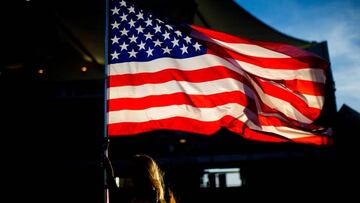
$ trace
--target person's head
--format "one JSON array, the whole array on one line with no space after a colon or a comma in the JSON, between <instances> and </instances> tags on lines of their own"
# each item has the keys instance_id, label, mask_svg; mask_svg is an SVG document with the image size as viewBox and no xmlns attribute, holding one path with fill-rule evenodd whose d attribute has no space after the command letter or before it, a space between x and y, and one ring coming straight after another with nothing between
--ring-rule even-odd
<instances>
[{"instance_id":1,"label":"person's head","mask_svg":"<svg viewBox=\"0 0 360 203\"><path fill-rule=\"evenodd\" d=\"M130 173L132 181L136 196L137 199L146 200L150 202L156 202L160 203L165 202L165 196L163 176L162 172L155 161L150 156L142 154L137 154L132 157L132 166L130 169Z\"/></svg>"}]
</instances>

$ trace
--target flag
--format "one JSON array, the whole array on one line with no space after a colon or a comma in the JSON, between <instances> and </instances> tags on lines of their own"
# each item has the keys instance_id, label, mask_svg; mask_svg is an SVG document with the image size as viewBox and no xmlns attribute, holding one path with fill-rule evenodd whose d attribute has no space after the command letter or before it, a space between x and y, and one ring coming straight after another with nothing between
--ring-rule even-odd
<instances>
[{"instance_id":1,"label":"flag","mask_svg":"<svg viewBox=\"0 0 360 203\"><path fill-rule=\"evenodd\" d=\"M109 136L132 135L155 130L171 130L209 135L213 134L223 127L248 139L272 142L289 142L324 144L330 139L327 129L314 125L314 121L320 114L324 101L325 72L328 65L325 61L311 53L289 45L277 43L256 41L192 25L183 30L160 19L150 13L144 11L125 1L111 1L109 8L108 62L107 105L107 128Z\"/></svg>"}]
</instances>

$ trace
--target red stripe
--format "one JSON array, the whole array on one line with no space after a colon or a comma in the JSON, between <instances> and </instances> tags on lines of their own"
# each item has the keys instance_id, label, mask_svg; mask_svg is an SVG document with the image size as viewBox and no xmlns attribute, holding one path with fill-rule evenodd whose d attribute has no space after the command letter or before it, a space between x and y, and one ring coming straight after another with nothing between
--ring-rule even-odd
<instances>
[{"instance_id":1,"label":"red stripe","mask_svg":"<svg viewBox=\"0 0 360 203\"><path fill-rule=\"evenodd\" d=\"M177 117L167 119L137 123L132 123L126 122L122 123L110 124L108 126L108 133L110 137L117 136L135 135L136 134L147 132L155 130L171 130L187 132L192 133L199 133L205 135L211 135L215 133L223 126L227 128L231 131L239 134L243 134L245 138L258 141L273 142L286 142L290 141L289 139L276 135L269 133L262 133L252 130L248 127L244 127L244 123L230 116L224 116L221 120L209 122L204 122L192 119L187 118ZM303 143L322 144L327 141L326 137L325 137L315 135L310 137L294 139L298 142ZM245 129L245 132L242 131Z\"/></svg>"},{"instance_id":2,"label":"red stripe","mask_svg":"<svg viewBox=\"0 0 360 203\"><path fill-rule=\"evenodd\" d=\"M294 142L298 143L307 144L322 145L331 143L331 138L325 136L317 135L310 136L301 138L294 138L290 140L285 138L279 137L278 135L270 133L264 133L257 131L252 130L248 128L246 128L245 132L243 135L243 137L250 140L266 142Z\"/></svg>"},{"instance_id":3,"label":"red stripe","mask_svg":"<svg viewBox=\"0 0 360 203\"><path fill-rule=\"evenodd\" d=\"M250 98L245 95L239 91L234 91L232 92L225 92L216 94L208 95L188 95L184 93L178 93L162 95L154 95L141 98L125 98L113 99L109 100L108 111L127 110L140 110L149 108L153 107L157 107L173 105L180 105L185 104L200 108L210 108L230 103L237 103L248 108L252 110L256 110L255 102Z\"/></svg>"},{"instance_id":4,"label":"red stripe","mask_svg":"<svg viewBox=\"0 0 360 203\"><path fill-rule=\"evenodd\" d=\"M270 42L256 41L256 44L265 48L278 52L283 53L305 63L310 64L308 65L312 68L319 68L325 70L326 70L329 65L329 63L324 59L314 54L290 45Z\"/></svg>"},{"instance_id":5,"label":"red stripe","mask_svg":"<svg viewBox=\"0 0 360 203\"><path fill-rule=\"evenodd\" d=\"M204 28L193 25L191 25L191 27L192 29L204 34L209 37L215 39L220 40L224 42L233 43L237 43L252 44L249 39L242 37L235 36L220 32Z\"/></svg>"},{"instance_id":6,"label":"red stripe","mask_svg":"<svg viewBox=\"0 0 360 203\"><path fill-rule=\"evenodd\" d=\"M299 143L309 144L324 145L332 144L333 143L333 139L331 137L323 136L312 136L308 137L300 138L293 139L294 142Z\"/></svg>"},{"instance_id":7,"label":"red stripe","mask_svg":"<svg viewBox=\"0 0 360 203\"><path fill-rule=\"evenodd\" d=\"M327 144L331 143L331 138L324 136L315 134L310 136L299 138L294 138L290 139L273 133L262 132L254 130L251 129L246 126L244 127L244 123L238 120L232 120L230 125L227 126L228 129L233 132L242 134L243 137L250 140L266 142L292 142L308 144L313 144L320 145ZM274 126L286 126L287 124L285 123L281 124L279 123ZM276 124L276 122L281 122L280 120L276 121L273 123L274 119L271 123Z\"/></svg>"},{"instance_id":8,"label":"red stripe","mask_svg":"<svg viewBox=\"0 0 360 203\"><path fill-rule=\"evenodd\" d=\"M297 109L298 111L308 118L312 120L315 120L319 115L321 110L319 108L309 107L307 103L302 99L301 100L301 95L297 95L298 93L289 91L280 87L273 85L270 83L262 80L258 78L254 77L254 80L264 92L268 95L281 99L281 100L289 102L293 108Z\"/></svg>"},{"instance_id":9,"label":"red stripe","mask_svg":"<svg viewBox=\"0 0 360 203\"><path fill-rule=\"evenodd\" d=\"M246 79L241 75L225 67L221 66L214 66L197 70L185 71L174 69L168 69L152 73L125 74L123 75L114 75L109 77L109 87L134 85L153 84L158 84L170 81L180 81L195 82L193 83L200 82L205 82L210 81L227 78L232 78L244 83Z\"/></svg>"},{"instance_id":10,"label":"red stripe","mask_svg":"<svg viewBox=\"0 0 360 203\"><path fill-rule=\"evenodd\" d=\"M293 46L281 43L258 41L250 39L243 37L234 36L227 34L192 25L192 29L193 29L211 38L230 43L240 43L257 45L268 49L290 56L308 64L312 68L320 68L325 70L329 65L327 61L312 53Z\"/></svg>"},{"instance_id":11,"label":"red stripe","mask_svg":"<svg viewBox=\"0 0 360 203\"><path fill-rule=\"evenodd\" d=\"M286 121L279 118L270 114L271 115L265 115L259 114L257 118L258 119L257 124L257 125L262 126L267 126L282 127L286 127L303 131L316 130L318 127L312 124L307 124L301 123L296 120L290 120L292 119L286 120Z\"/></svg>"},{"instance_id":12,"label":"red stripe","mask_svg":"<svg viewBox=\"0 0 360 203\"><path fill-rule=\"evenodd\" d=\"M323 83L317 83L317 82L301 80L296 79L294 80L281 80L273 81L280 84L282 84L293 91L298 93L316 96L321 96L325 95L324 88L325 88Z\"/></svg>"},{"instance_id":13,"label":"red stripe","mask_svg":"<svg viewBox=\"0 0 360 203\"><path fill-rule=\"evenodd\" d=\"M251 56L237 52L217 44L212 43L208 42L202 42L207 45L208 51L206 51L210 54L212 54L216 55L220 57L230 58L252 64L260 67L261 68L279 70L291 70L310 69L309 64L300 61L294 58L270 58Z\"/></svg>"},{"instance_id":14,"label":"red stripe","mask_svg":"<svg viewBox=\"0 0 360 203\"><path fill-rule=\"evenodd\" d=\"M116 136L136 134L150 131L155 130L175 130L193 133L198 133L206 135L210 135L218 131L223 124L225 118L217 121L207 122L200 121L193 119L181 117L174 117L166 119L158 120L154 120L146 122L136 123L131 123L127 122L111 124L108 125L108 130L109 136Z\"/></svg>"}]
</instances>

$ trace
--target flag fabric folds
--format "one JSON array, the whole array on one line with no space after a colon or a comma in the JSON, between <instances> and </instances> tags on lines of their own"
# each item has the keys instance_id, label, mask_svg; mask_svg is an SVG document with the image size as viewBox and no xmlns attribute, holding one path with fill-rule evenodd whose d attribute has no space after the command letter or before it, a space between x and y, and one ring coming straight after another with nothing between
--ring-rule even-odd
<instances>
[{"instance_id":1,"label":"flag fabric folds","mask_svg":"<svg viewBox=\"0 0 360 203\"><path fill-rule=\"evenodd\" d=\"M155 130L172 130L209 135L213 134L222 127L250 139L262 141L279 142L290 141L304 143L322 144L327 143L329 137L326 129L312 123L318 117L323 106L324 98L325 72L328 64L319 57L298 48L284 44L255 41L191 25L185 31L167 23L125 1L111 1L109 8L109 33L107 101L107 123L109 136L132 135Z\"/></svg>"}]
</instances>

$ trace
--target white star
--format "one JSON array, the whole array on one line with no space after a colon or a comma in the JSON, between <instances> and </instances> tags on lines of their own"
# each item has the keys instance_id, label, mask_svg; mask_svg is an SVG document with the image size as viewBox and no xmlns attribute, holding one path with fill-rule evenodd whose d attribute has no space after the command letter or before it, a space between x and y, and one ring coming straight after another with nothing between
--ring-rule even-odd
<instances>
[{"instance_id":1,"label":"white star","mask_svg":"<svg viewBox=\"0 0 360 203\"><path fill-rule=\"evenodd\" d=\"M123 50L127 50L128 43L127 45L125 42L125 40L121 46L120 44L121 50L122 51Z\"/></svg>"},{"instance_id":2,"label":"white star","mask_svg":"<svg viewBox=\"0 0 360 203\"><path fill-rule=\"evenodd\" d=\"M137 37L134 36L136 35L132 35L129 39L130 39L130 44L132 42L136 43Z\"/></svg>"},{"instance_id":3,"label":"white star","mask_svg":"<svg viewBox=\"0 0 360 203\"><path fill-rule=\"evenodd\" d=\"M191 38L188 36L187 35L184 39L187 43L191 43Z\"/></svg>"},{"instance_id":4,"label":"white star","mask_svg":"<svg viewBox=\"0 0 360 203\"><path fill-rule=\"evenodd\" d=\"M133 21L132 18L129 23L130 27L131 29L131 27L135 27L135 22L137 21Z\"/></svg>"},{"instance_id":5,"label":"white star","mask_svg":"<svg viewBox=\"0 0 360 203\"><path fill-rule=\"evenodd\" d=\"M183 34L178 30L174 32L176 33L175 34L179 37Z\"/></svg>"},{"instance_id":6,"label":"white star","mask_svg":"<svg viewBox=\"0 0 360 203\"><path fill-rule=\"evenodd\" d=\"M123 21L127 21L127 16L124 12L122 16L120 16L122 22Z\"/></svg>"},{"instance_id":7,"label":"white star","mask_svg":"<svg viewBox=\"0 0 360 203\"><path fill-rule=\"evenodd\" d=\"M139 45L138 43L139 50L145 49L145 43L141 41Z\"/></svg>"},{"instance_id":8,"label":"white star","mask_svg":"<svg viewBox=\"0 0 360 203\"><path fill-rule=\"evenodd\" d=\"M153 41L154 45L154 47L159 46L161 47L161 43L162 43L164 42L160 42L158 38L156 41Z\"/></svg>"},{"instance_id":9,"label":"white star","mask_svg":"<svg viewBox=\"0 0 360 203\"><path fill-rule=\"evenodd\" d=\"M128 7L129 13L135 13L135 10L133 6L132 5L129 9Z\"/></svg>"},{"instance_id":10,"label":"white star","mask_svg":"<svg viewBox=\"0 0 360 203\"><path fill-rule=\"evenodd\" d=\"M145 21L146 25L147 26L152 26L152 20L149 18Z\"/></svg>"},{"instance_id":11,"label":"white star","mask_svg":"<svg viewBox=\"0 0 360 203\"><path fill-rule=\"evenodd\" d=\"M182 46L184 47L180 48L182 50L182 54L187 53L188 53L187 49L188 47L184 45Z\"/></svg>"},{"instance_id":12,"label":"white star","mask_svg":"<svg viewBox=\"0 0 360 203\"><path fill-rule=\"evenodd\" d=\"M173 49L170 49L167 47L163 48L162 48L164 52L163 53L163 54L167 53L170 54L170 51Z\"/></svg>"},{"instance_id":13,"label":"white star","mask_svg":"<svg viewBox=\"0 0 360 203\"><path fill-rule=\"evenodd\" d=\"M165 31L164 35L163 33L164 40L169 39L170 39L169 35L171 34L169 33L166 31Z\"/></svg>"},{"instance_id":14,"label":"white star","mask_svg":"<svg viewBox=\"0 0 360 203\"><path fill-rule=\"evenodd\" d=\"M173 38L175 39L171 41L173 45L173 47L178 46L179 46L178 41L179 43L179 40L175 38Z\"/></svg>"},{"instance_id":15,"label":"white star","mask_svg":"<svg viewBox=\"0 0 360 203\"><path fill-rule=\"evenodd\" d=\"M136 29L138 33L139 35L139 33L143 33L144 28L141 27L141 25L137 28Z\"/></svg>"},{"instance_id":16,"label":"white star","mask_svg":"<svg viewBox=\"0 0 360 203\"><path fill-rule=\"evenodd\" d=\"M143 17L143 13L139 12L139 14L135 15L138 17L138 21L140 19L145 19Z\"/></svg>"},{"instance_id":17,"label":"white star","mask_svg":"<svg viewBox=\"0 0 360 203\"><path fill-rule=\"evenodd\" d=\"M200 46L202 46L197 42L192 46L194 47L196 51L200 50Z\"/></svg>"},{"instance_id":18,"label":"white star","mask_svg":"<svg viewBox=\"0 0 360 203\"><path fill-rule=\"evenodd\" d=\"M111 54L112 58L112 60L116 59L120 59L118 57L120 53L117 53L115 50L114 53Z\"/></svg>"},{"instance_id":19,"label":"white star","mask_svg":"<svg viewBox=\"0 0 360 203\"><path fill-rule=\"evenodd\" d=\"M146 37L146 41L148 39L153 39L151 38L155 35L152 35L149 31L148 33L144 35Z\"/></svg>"},{"instance_id":20,"label":"white star","mask_svg":"<svg viewBox=\"0 0 360 203\"><path fill-rule=\"evenodd\" d=\"M125 6L126 8L126 2L123 0L120 2L120 6Z\"/></svg>"},{"instance_id":21,"label":"white star","mask_svg":"<svg viewBox=\"0 0 360 203\"><path fill-rule=\"evenodd\" d=\"M118 9L115 5L114 9L111 9L112 13L112 15L116 14L120 14L118 13L120 9Z\"/></svg>"},{"instance_id":22,"label":"white star","mask_svg":"<svg viewBox=\"0 0 360 203\"><path fill-rule=\"evenodd\" d=\"M119 42L117 41L121 38L119 38L115 35L111 40L112 40L112 44L117 43Z\"/></svg>"},{"instance_id":23,"label":"white star","mask_svg":"<svg viewBox=\"0 0 360 203\"><path fill-rule=\"evenodd\" d=\"M173 27L169 25L165 25L169 30L173 30Z\"/></svg>"},{"instance_id":24,"label":"white star","mask_svg":"<svg viewBox=\"0 0 360 203\"><path fill-rule=\"evenodd\" d=\"M158 25L157 24L155 28L153 28L155 31L155 33L160 32L161 34L161 27Z\"/></svg>"},{"instance_id":25,"label":"white star","mask_svg":"<svg viewBox=\"0 0 360 203\"><path fill-rule=\"evenodd\" d=\"M116 22L118 21L116 21L112 24L110 25L112 25L112 29L116 29L115 28L119 29L119 25L121 25Z\"/></svg>"},{"instance_id":26,"label":"white star","mask_svg":"<svg viewBox=\"0 0 360 203\"><path fill-rule=\"evenodd\" d=\"M127 52L129 53L129 58L133 57L136 58L136 54L139 52L135 52L133 48L131 52Z\"/></svg>"},{"instance_id":27,"label":"white star","mask_svg":"<svg viewBox=\"0 0 360 203\"><path fill-rule=\"evenodd\" d=\"M153 53L152 54L153 50L152 48L151 50L150 46L146 52L148 54L147 56L148 58L151 54L152 57Z\"/></svg>"},{"instance_id":28,"label":"white star","mask_svg":"<svg viewBox=\"0 0 360 203\"><path fill-rule=\"evenodd\" d=\"M128 36L127 35L127 32L128 34L129 30L126 30L124 27L123 30L119 31L121 32L121 36L124 35Z\"/></svg>"},{"instance_id":29,"label":"white star","mask_svg":"<svg viewBox=\"0 0 360 203\"><path fill-rule=\"evenodd\" d=\"M161 24L164 22L160 20L161 19L155 19Z\"/></svg>"}]
</instances>

